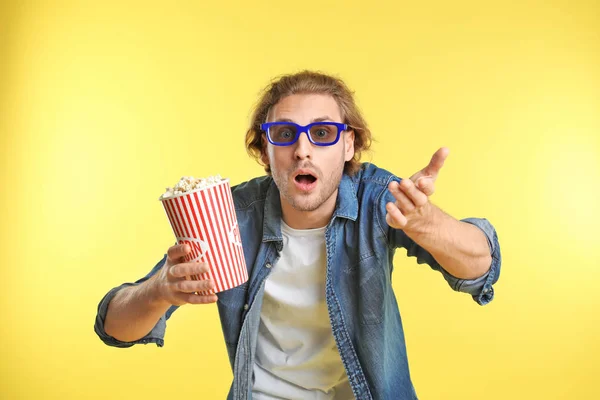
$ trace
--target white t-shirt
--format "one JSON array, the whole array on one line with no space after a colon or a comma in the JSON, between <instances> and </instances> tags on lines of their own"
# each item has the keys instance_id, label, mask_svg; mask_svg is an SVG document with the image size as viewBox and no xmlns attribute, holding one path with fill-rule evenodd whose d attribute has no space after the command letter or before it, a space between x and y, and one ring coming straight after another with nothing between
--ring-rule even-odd
<instances>
[{"instance_id":1,"label":"white t-shirt","mask_svg":"<svg viewBox=\"0 0 600 400\"><path fill-rule=\"evenodd\" d=\"M316 229L302 230L292 229L282 221L283 249L280 257L266 281L258 335L255 361L253 369L255 380L253 388L253 399L263 400L282 399L328 399L343 400L354 399L332 332L325 297L326 264L325 227Z\"/></svg>"}]
</instances>

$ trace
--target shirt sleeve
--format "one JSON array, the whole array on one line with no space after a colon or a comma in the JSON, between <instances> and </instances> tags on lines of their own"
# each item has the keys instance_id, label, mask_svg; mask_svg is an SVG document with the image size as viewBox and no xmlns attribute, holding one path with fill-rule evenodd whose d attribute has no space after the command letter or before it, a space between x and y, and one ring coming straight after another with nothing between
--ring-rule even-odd
<instances>
[{"instance_id":1,"label":"shirt sleeve","mask_svg":"<svg viewBox=\"0 0 600 400\"><path fill-rule=\"evenodd\" d=\"M106 345L123 348L132 346L136 344L145 344L154 343L159 347L164 346L164 338L166 327L166 320L170 318L171 314L179 307L171 306L159 320L152 330L145 336L135 341L129 342L123 342L107 334L104 328L104 322L106 318L109 303L118 291L126 287L137 285L145 281L155 274L163 266L166 261L166 254L163 259L157 263L147 275L133 283L124 283L121 285L113 288L103 297L98 306L94 327L95 332Z\"/></svg>"},{"instance_id":2,"label":"shirt sleeve","mask_svg":"<svg viewBox=\"0 0 600 400\"><path fill-rule=\"evenodd\" d=\"M451 288L456 291L470 294L475 301L480 305L484 305L490 302L494 297L494 290L493 285L498 281L501 267L501 254L497 234L495 229L487 219L481 218L466 218L461 221L474 225L480 229L486 236L492 260L489 270L483 276L470 280L462 279L455 277L445 270L442 267L428 251L419 245L413 240L402 230L396 229L389 227L385 221L385 204L396 200L385 186L383 195L381 196L382 200L379 204L383 214L381 225L385 227L390 247L395 248L405 248L407 251L407 256L416 257L419 264L426 263L433 269L441 273ZM401 179L395 178L396 182Z\"/></svg>"}]
</instances>

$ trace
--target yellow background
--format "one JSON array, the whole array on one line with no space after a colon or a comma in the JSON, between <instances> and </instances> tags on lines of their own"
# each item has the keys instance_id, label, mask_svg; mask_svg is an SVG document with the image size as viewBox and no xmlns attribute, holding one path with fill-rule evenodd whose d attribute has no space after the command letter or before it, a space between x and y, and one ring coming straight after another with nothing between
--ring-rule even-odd
<instances>
[{"instance_id":1,"label":"yellow background","mask_svg":"<svg viewBox=\"0 0 600 400\"><path fill-rule=\"evenodd\" d=\"M340 75L354 90L377 140L366 159L405 178L425 165L436 148L447 145L451 151L431 200L455 217L487 217L497 228L503 255L502 277L496 287L496 300L482 308L467 296L451 292L439 274L397 252L394 286L405 325L412 376L420 399L600 399L600 290L599 212L600 150L600 7L596 1L434 2L321 1L277 2L183 2L158 4L113 2L3 2L0 7L0 142L1 156L0 399L224 398L232 378L215 306L188 306L179 310L168 323L165 348L141 345L127 350L105 347L92 331L97 303L110 288L145 275L175 240L157 197L183 175L205 176L219 173L238 183L263 173L244 151L243 136L259 91L273 76L309 67Z\"/></svg>"}]
</instances>

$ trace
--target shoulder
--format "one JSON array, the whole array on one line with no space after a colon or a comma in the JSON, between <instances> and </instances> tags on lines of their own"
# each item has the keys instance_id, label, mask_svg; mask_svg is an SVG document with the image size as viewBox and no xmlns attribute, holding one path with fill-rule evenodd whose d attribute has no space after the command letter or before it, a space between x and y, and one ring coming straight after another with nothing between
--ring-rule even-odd
<instances>
[{"instance_id":1,"label":"shoulder","mask_svg":"<svg viewBox=\"0 0 600 400\"><path fill-rule=\"evenodd\" d=\"M364 186L373 189L382 188L386 188L389 183L393 180L401 180L396 175L383 168L378 167L374 164L364 162L359 170L352 178L353 181L358 188Z\"/></svg>"},{"instance_id":2,"label":"shoulder","mask_svg":"<svg viewBox=\"0 0 600 400\"><path fill-rule=\"evenodd\" d=\"M385 207L388 202L395 202L395 198L388 189L388 185L393 181L400 182L401 178L391 172L372 163L363 163L361 168L353 178L354 189L361 208L371 210L376 213L379 217L384 218L386 211Z\"/></svg>"},{"instance_id":3,"label":"shoulder","mask_svg":"<svg viewBox=\"0 0 600 400\"><path fill-rule=\"evenodd\" d=\"M258 201L264 201L267 195L268 190L274 180L269 176L261 176L235 185L231 187L235 208L237 209L242 208L246 208L254 203Z\"/></svg>"}]
</instances>

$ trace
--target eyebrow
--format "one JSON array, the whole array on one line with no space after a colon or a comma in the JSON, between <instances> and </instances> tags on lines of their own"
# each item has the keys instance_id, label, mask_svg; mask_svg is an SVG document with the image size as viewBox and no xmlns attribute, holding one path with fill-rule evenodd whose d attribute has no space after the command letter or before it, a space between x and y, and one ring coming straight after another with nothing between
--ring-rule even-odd
<instances>
[{"instance_id":1,"label":"eyebrow","mask_svg":"<svg viewBox=\"0 0 600 400\"><path fill-rule=\"evenodd\" d=\"M332 118L331 118L327 116L323 116L323 117L316 118L311 121L311 123L317 122L332 121L333 121ZM288 118L279 118L274 121L275 122L285 122L296 123L296 122Z\"/></svg>"}]
</instances>

